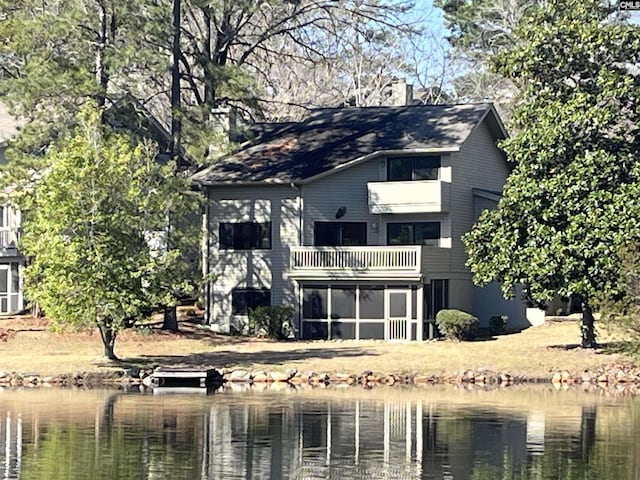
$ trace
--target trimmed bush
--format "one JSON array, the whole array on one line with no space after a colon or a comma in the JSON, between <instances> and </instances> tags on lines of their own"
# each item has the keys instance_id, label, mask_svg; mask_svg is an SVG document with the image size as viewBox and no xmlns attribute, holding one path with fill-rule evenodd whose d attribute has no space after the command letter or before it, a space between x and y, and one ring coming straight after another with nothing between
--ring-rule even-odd
<instances>
[{"instance_id":1,"label":"trimmed bush","mask_svg":"<svg viewBox=\"0 0 640 480\"><path fill-rule=\"evenodd\" d=\"M293 322L295 311L293 307L280 305L273 305L271 306L259 306L249 311L249 325L250 333L254 335L263 335L278 340L284 340L293 337L294 333Z\"/></svg>"},{"instance_id":2,"label":"trimmed bush","mask_svg":"<svg viewBox=\"0 0 640 480\"><path fill-rule=\"evenodd\" d=\"M493 335L498 335L506 333L507 329L508 321L509 320L507 315L494 315L490 317L489 322L490 333Z\"/></svg>"},{"instance_id":3,"label":"trimmed bush","mask_svg":"<svg viewBox=\"0 0 640 480\"><path fill-rule=\"evenodd\" d=\"M461 340L470 339L474 338L477 333L479 322L477 318L466 312L454 309L446 309L438 312L436 316L436 324L441 333L448 339Z\"/></svg>"}]
</instances>

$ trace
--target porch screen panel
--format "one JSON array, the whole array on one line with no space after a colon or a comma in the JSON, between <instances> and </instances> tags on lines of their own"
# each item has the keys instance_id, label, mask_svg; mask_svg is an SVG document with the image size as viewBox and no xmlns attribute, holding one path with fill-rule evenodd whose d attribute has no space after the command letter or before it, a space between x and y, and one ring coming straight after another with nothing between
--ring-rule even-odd
<instances>
[{"instance_id":1,"label":"porch screen panel","mask_svg":"<svg viewBox=\"0 0 640 480\"><path fill-rule=\"evenodd\" d=\"M12 293L10 296L10 312L14 312L18 311L19 307L19 294L20 288L19 267L19 263L11 263L11 288Z\"/></svg>"},{"instance_id":2,"label":"porch screen panel","mask_svg":"<svg viewBox=\"0 0 640 480\"><path fill-rule=\"evenodd\" d=\"M328 319L328 288L325 286L304 286L303 307L303 317L309 319Z\"/></svg>"},{"instance_id":3,"label":"porch screen panel","mask_svg":"<svg viewBox=\"0 0 640 480\"><path fill-rule=\"evenodd\" d=\"M11 268L12 288L12 292L15 293L19 291L19 264L17 263L11 263Z\"/></svg>"},{"instance_id":4,"label":"porch screen panel","mask_svg":"<svg viewBox=\"0 0 640 480\"><path fill-rule=\"evenodd\" d=\"M6 269L2 269L1 271L0 269L0 294L6 294L8 291L8 272L10 272Z\"/></svg>"},{"instance_id":5,"label":"porch screen panel","mask_svg":"<svg viewBox=\"0 0 640 480\"><path fill-rule=\"evenodd\" d=\"M375 339L377 340L384 339L384 323L380 322L379 323L363 322L361 320L360 327L360 339L364 340L369 339Z\"/></svg>"},{"instance_id":6,"label":"porch screen panel","mask_svg":"<svg viewBox=\"0 0 640 480\"><path fill-rule=\"evenodd\" d=\"M329 331L327 322L313 321L304 321L302 324L302 339L316 340L317 339L324 340L328 339Z\"/></svg>"},{"instance_id":7,"label":"porch screen panel","mask_svg":"<svg viewBox=\"0 0 640 480\"><path fill-rule=\"evenodd\" d=\"M412 304L411 311L412 314L411 317L414 320L418 319L417 318L417 287L412 285L411 290L411 306Z\"/></svg>"},{"instance_id":8,"label":"porch screen panel","mask_svg":"<svg viewBox=\"0 0 640 480\"><path fill-rule=\"evenodd\" d=\"M389 300L390 303L389 308L389 313L391 317L406 317L407 314L406 301L407 298L405 293L389 293Z\"/></svg>"},{"instance_id":9,"label":"porch screen panel","mask_svg":"<svg viewBox=\"0 0 640 480\"><path fill-rule=\"evenodd\" d=\"M375 286L365 287L361 286L359 299L360 307L360 319L384 319L384 286Z\"/></svg>"},{"instance_id":10,"label":"porch screen panel","mask_svg":"<svg viewBox=\"0 0 640 480\"><path fill-rule=\"evenodd\" d=\"M331 292L331 299L332 303L331 314L332 319L355 319L356 290L354 286L337 287L333 286Z\"/></svg>"},{"instance_id":11,"label":"porch screen panel","mask_svg":"<svg viewBox=\"0 0 640 480\"><path fill-rule=\"evenodd\" d=\"M424 311L425 319L435 319L435 317L440 310L445 309L449 307L449 280L445 279L437 280L433 279L430 284L425 286L424 292L425 306Z\"/></svg>"},{"instance_id":12,"label":"porch screen panel","mask_svg":"<svg viewBox=\"0 0 640 480\"><path fill-rule=\"evenodd\" d=\"M330 323L331 329L331 339L356 339L355 333L356 325L354 322L348 321L343 322L341 321L334 321Z\"/></svg>"},{"instance_id":13,"label":"porch screen panel","mask_svg":"<svg viewBox=\"0 0 640 480\"><path fill-rule=\"evenodd\" d=\"M449 280L432 280L433 290L433 319L440 310L448 308L449 304L449 292L448 294Z\"/></svg>"}]
</instances>

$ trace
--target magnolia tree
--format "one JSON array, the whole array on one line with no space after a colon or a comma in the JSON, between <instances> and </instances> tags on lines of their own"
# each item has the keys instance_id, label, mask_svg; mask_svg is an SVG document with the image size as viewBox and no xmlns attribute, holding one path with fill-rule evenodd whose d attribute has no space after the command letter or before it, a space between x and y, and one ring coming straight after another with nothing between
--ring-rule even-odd
<instances>
[{"instance_id":1,"label":"magnolia tree","mask_svg":"<svg viewBox=\"0 0 640 480\"><path fill-rule=\"evenodd\" d=\"M595 298L616 295L620 293L620 254L622 247L640 240L640 165L638 161L640 117L638 106L640 82L635 65L640 61L640 32L636 26L612 19L610 11L597 0L563 0L530 10L515 32L517 40L514 46L495 57L497 72L516 83L523 94L513 116L514 136L503 143L503 147L514 166L496 210L485 212L465 239L475 283L502 282L505 296L513 295L515 284L523 285L528 299L535 303L546 303L556 295L581 297L583 305L582 346L596 346L592 309Z\"/></svg>"},{"instance_id":2,"label":"magnolia tree","mask_svg":"<svg viewBox=\"0 0 640 480\"><path fill-rule=\"evenodd\" d=\"M142 145L134 146L129 138L101 128L98 109L85 109L79 117L78 126L70 136L53 148L50 154L51 166L35 187L21 245L26 255L34 260L26 269L26 291L30 299L41 306L54 327L98 328L103 339L105 357L115 360L114 345L119 332L156 307L174 303L176 294L190 288L183 273L187 263L180 252L198 238L169 226L167 219L185 217L196 208L196 198L190 194L187 179L175 175L175 166L158 164Z\"/></svg>"}]
</instances>

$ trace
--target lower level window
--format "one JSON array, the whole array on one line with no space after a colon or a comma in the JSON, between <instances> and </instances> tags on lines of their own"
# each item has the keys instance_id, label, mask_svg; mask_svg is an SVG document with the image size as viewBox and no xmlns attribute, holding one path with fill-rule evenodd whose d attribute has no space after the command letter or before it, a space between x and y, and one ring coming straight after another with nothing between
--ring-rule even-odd
<instances>
[{"instance_id":1,"label":"lower level window","mask_svg":"<svg viewBox=\"0 0 640 480\"><path fill-rule=\"evenodd\" d=\"M251 309L261 306L269 306L271 303L271 289L262 289L250 288L240 289L232 289L232 314L237 315L247 315Z\"/></svg>"}]
</instances>

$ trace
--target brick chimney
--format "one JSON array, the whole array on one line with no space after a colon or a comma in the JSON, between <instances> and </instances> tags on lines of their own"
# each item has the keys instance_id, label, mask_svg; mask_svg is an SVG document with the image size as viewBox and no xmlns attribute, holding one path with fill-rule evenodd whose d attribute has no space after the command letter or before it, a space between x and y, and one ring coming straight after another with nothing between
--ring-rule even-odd
<instances>
[{"instance_id":1,"label":"brick chimney","mask_svg":"<svg viewBox=\"0 0 640 480\"><path fill-rule=\"evenodd\" d=\"M413 86L406 83L406 78L400 78L393 81L391 85L391 93L390 102L392 106L402 106L411 105L413 102Z\"/></svg>"}]
</instances>

